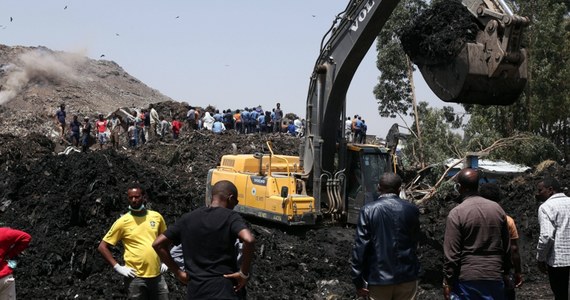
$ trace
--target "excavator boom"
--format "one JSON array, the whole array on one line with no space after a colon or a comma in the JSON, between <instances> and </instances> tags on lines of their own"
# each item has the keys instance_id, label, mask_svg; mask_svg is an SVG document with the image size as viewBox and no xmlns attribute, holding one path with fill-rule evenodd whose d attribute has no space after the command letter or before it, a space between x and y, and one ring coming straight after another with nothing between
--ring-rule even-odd
<instances>
[{"instance_id":1,"label":"excavator boom","mask_svg":"<svg viewBox=\"0 0 570 300\"><path fill-rule=\"evenodd\" d=\"M399 0L351 0L343 12L338 14L332 26L323 39L319 56L316 62L310 82L306 108L306 133L301 158L301 164L306 173L305 180L312 181L311 186L318 210L321 203L332 205L339 202L348 203L343 199L330 199L331 193L321 193L335 184L342 191L342 182L337 178L337 174L346 169L346 139L338 140L338 133L344 120L346 108L346 93L358 66L391 15ZM475 41L465 43L456 56L450 58L416 61L426 82L436 95L444 101L451 102L492 105L508 105L516 101L523 90L527 80L526 52L520 48L521 34L529 19L514 15L502 0L462 0L462 4L476 20L477 33ZM343 197L345 193L332 193L333 197L339 194Z\"/></svg>"},{"instance_id":2,"label":"excavator boom","mask_svg":"<svg viewBox=\"0 0 570 300\"><path fill-rule=\"evenodd\" d=\"M311 77L306 110L306 130L300 157L293 157L274 154L269 143L268 148L271 153L260 153L253 155L225 155L217 169L212 169L208 175L208 188L221 180L232 180L238 188L240 203L235 209L242 213L290 225L301 225L314 224L323 213L352 223L356 221L360 207L377 197L376 187L381 174L393 170L395 162L391 153L385 149L374 145L348 144L340 125L344 123L347 90L359 65L400 0L351 0L344 11L338 14L332 26L321 42L321 50ZM526 52L520 48L521 32L528 22L526 18L515 16L501 0L463 0L462 2L476 21L477 34L475 40L464 44L454 56L443 59L422 58L415 60L427 83L442 100L463 103L495 104L508 105L517 99L526 82ZM206 204L209 198L207 190Z\"/></svg>"}]
</instances>

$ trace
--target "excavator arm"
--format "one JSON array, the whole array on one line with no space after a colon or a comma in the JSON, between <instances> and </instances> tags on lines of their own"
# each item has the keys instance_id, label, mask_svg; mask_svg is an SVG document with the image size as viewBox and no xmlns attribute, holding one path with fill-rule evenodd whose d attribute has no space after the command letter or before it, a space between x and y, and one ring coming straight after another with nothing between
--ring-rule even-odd
<instances>
[{"instance_id":1,"label":"excavator arm","mask_svg":"<svg viewBox=\"0 0 570 300\"><path fill-rule=\"evenodd\" d=\"M343 170L342 162L335 170L335 153L340 151L339 160L343 157L343 141L337 149L338 133L346 108L346 94L352 79L359 65L400 0L351 0L344 11L338 14L331 28L324 37L321 43L321 50L311 75L306 108L306 134L301 153L301 163L305 171L305 179L312 182L313 195L318 210L323 199L343 193L328 193L329 185L342 185L338 176ZM529 23L526 18L513 15L502 0L462 0L463 5L477 18L481 28L475 43L467 43L456 57L443 63L433 64L418 64L423 76L430 87L438 97L445 101L463 103L496 104L504 105L513 103L519 96L526 83L526 54L520 47L522 29ZM327 199L330 204L340 200ZM321 193L327 185L327 194Z\"/></svg>"}]
</instances>

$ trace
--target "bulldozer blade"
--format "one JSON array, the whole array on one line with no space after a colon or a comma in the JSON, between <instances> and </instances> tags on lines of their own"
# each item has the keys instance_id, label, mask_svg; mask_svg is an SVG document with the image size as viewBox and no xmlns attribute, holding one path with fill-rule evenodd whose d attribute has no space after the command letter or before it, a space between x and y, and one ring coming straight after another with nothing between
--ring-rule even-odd
<instances>
[{"instance_id":1,"label":"bulldozer blade","mask_svg":"<svg viewBox=\"0 0 570 300\"><path fill-rule=\"evenodd\" d=\"M456 57L451 61L442 64L424 65L419 65L420 72L428 85L440 99L446 102L451 102L469 104L494 105L509 105L517 101L527 82L527 75L526 54L525 50L521 49L519 63L501 62L495 72L490 75L487 59L494 59L488 57L484 51L483 45L478 43L467 43Z\"/></svg>"}]
</instances>

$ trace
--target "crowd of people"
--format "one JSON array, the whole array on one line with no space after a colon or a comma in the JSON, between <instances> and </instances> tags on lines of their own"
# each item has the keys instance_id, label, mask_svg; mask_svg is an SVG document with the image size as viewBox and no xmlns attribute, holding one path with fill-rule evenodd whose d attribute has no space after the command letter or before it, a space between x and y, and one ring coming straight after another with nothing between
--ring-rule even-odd
<instances>
[{"instance_id":1,"label":"crowd of people","mask_svg":"<svg viewBox=\"0 0 570 300\"><path fill-rule=\"evenodd\" d=\"M367 125L362 117L358 115L354 115L351 121L350 115L346 117L345 126L345 135L347 138L348 142L364 144L366 143Z\"/></svg>"},{"instance_id":2,"label":"crowd of people","mask_svg":"<svg viewBox=\"0 0 570 300\"><path fill-rule=\"evenodd\" d=\"M106 118L103 114L98 114L94 124L86 115L81 123L77 115L73 115L71 123L66 123L66 105L62 104L55 114L55 120L59 129L60 143L81 147L83 151L88 151L93 135L101 150L107 145L115 149L119 149L120 144L120 135L126 134L126 144L132 148L142 145L153 139L163 140L168 137L177 140L182 130L208 130L216 134L222 134L231 130L241 134L266 133L285 133L299 138L304 135L304 120L297 118L290 120L286 118L280 104L276 102L276 107L269 111L263 111L261 106L234 110L228 109L221 112L217 109L205 110L197 107L189 106L185 116L164 116L159 114L152 103L148 109L135 110L134 115L127 115L122 118L115 112Z\"/></svg>"},{"instance_id":3,"label":"crowd of people","mask_svg":"<svg viewBox=\"0 0 570 300\"><path fill-rule=\"evenodd\" d=\"M293 136L300 136L304 128L304 120L297 118L293 120L287 120L279 102L275 104L277 106L270 111L264 111L261 106L232 110L231 109L223 110L203 111L202 109L190 106L186 116L186 120L188 128L196 130L203 129L209 130L217 134L221 134L228 130L234 130L239 134L266 133L287 133Z\"/></svg>"}]
</instances>

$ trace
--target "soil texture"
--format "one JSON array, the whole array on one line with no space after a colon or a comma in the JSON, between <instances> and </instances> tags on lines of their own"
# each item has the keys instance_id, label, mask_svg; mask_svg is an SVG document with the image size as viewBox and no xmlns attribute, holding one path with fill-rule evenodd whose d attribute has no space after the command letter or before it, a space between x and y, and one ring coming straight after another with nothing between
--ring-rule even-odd
<instances>
[{"instance_id":1,"label":"soil texture","mask_svg":"<svg viewBox=\"0 0 570 300\"><path fill-rule=\"evenodd\" d=\"M201 131L183 132L179 142L151 142L135 150L106 150L56 155L62 147L43 135L30 135L23 138L10 135L0 135L0 201L1 221L7 225L27 231L33 236L33 242L27 251L19 257L19 265L15 270L19 296L23 299L113 299L126 297L121 277L102 259L96 249L98 243L113 222L127 209L126 186L135 179L144 185L149 196L149 206L163 215L168 224L172 224L180 215L203 205L207 171L216 166L223 154L233 153L233 143L237 153L251 153L257 151L267 151L265 142L271 140L275 153L298 155L299 139L280 134L268 135L216 135ZM354 291L349 275L349 260L355 228L325 220L316 226L305 228L288 228L248 218L257 241L254 275L248 286L249 299L354 299ZM536 183L542 174L530 174L501 182L501 187L505 196L502 206L518 223L526 284L518 291L521 299L547 299L549 290L546 277L538 272L534 264L535 246L538 230L536 215L538 205L533 196ZM421 207L422 239L419 251L424 272L420 285L420 299L435 299L440 297L442 274L442 247L445 219L449 210L456 205L449 194L445 199L433 199ZM171 275L167 277L172 299L183 299L184 289ZM570 182L565 169L553 165L547 172L554 172L567 186ZM121 250L118 246L114 251L115 257L121 258Z\"/></svg>"}]
</instances>

